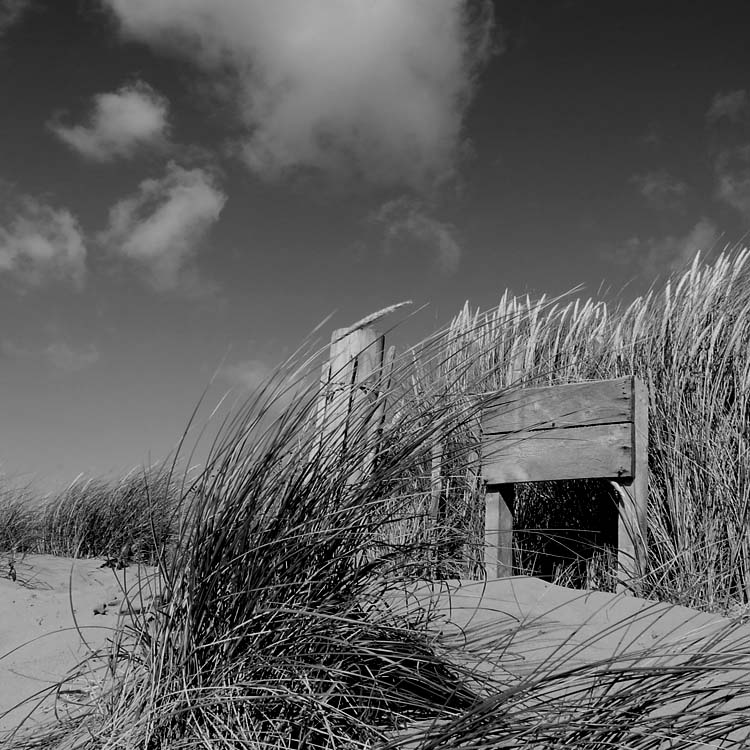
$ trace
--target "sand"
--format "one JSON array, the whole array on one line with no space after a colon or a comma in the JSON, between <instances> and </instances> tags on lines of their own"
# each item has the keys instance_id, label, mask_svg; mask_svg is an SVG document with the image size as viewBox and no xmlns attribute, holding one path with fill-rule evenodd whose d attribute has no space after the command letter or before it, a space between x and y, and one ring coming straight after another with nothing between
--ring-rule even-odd
<instances>
[{"instance_id":1,"label":"sand","mask_svg":"<svg viewBox=\"0 0 750 750\"><path fill-rule=\"evenodd\" d=\"M19 703L37 694L46 694L62 680L69 676L93 650L107 647L116 626L126 615L121 612L123 592L139 582L147 605L153 569L133 565L120 571L102 566L102 559L73 560L61 557L34 555L15 562L16 582L7 577L7 563L0 557L0 747L3 734L16 726L34 709L28 724L48 721L57 710L63 713L75 710L78 703L84 703L95 689L98 676L87 670L64 685L64 692L18 707Z\"/></svg>"},{"instance_id":2,"label":"sand","mask_svg":"<svg viewBox=\"0 0 750 750\"><path fill-rule=\"evenodd\" d=\"M581 664L591 664L614 656L640 658L646 649L650 659L677 659L704 646L730 648L741 644L748 655L745 667L750 671L750 626L738 622L732 627L727 619L685 608L645 601L631 596L577 591L549 584L535 578L518 577L485 582L446 583L438 585L414 584L387 603L393 608L432 609L438 616L434 631L444 643L462 643L467 659L479 669L515 677ZM102 566L102 560L76 560L47 556L30 556L16 563L17 581L6 578L7 568L0 562L0 738L26 718L33 704L17 707L22 700L48 690L75 671L90 650L105 647L123 613L121 609L122 593L140 579L147 607L155 571L134 565L119 572ZM38 703L26 725L48 721L56 711L64 713L89 699L96 687L96 677L84 672L65 685L65 692Z\"/></svg>"}]
</instances>

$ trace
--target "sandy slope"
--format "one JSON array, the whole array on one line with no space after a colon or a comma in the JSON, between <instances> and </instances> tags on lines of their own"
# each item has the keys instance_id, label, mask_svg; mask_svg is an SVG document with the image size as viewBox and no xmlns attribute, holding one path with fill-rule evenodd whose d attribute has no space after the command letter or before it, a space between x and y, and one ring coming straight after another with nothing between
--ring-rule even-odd
<instances>
[{"instance_id":1,"label":"sandy slope","mask_svg":"<svg viewBox=\"0 0 750 750\"><path fill-rule=\"evenodd\" d=\"M486 582L445 582L438 584L418 583L406 590L400 602L403 607L437 610L443 623L440 631L447 642L462 643L482 661L494 655L502 661L503 667L514 675L524 676L542 668L571 667L617 656L638 655L644 652L675 655L701 647L713 648L717 639L725 646L742 642L750 649L750 626L740 625L730 628L730 621L718 615L702 613L689 608L644 600L633 596L580 591L556 586L534 578L516 577Z\"/></svg>"},{"instance_id":2,"label":"sandy slope","mask_svg":"<svg viewBox=\"0 0 750 750\"><path fill-rule=\"evenodd\" d=\"M132 566L118 572L102 567L102 560L73 560L66 558L33 555L16 561L17 580L13 582L7 576L7 562L0 557L0 745L3 732L14 726L29 713L31 705L11 710L21 701L39 692L47 692L72 671L94 649L105 647L120 616L120 604L124 588L132 588L140 576L153 575L153 570ZM66 686L57 703L59 709L64 711L88 697L95 676L84 674ZM52 715L55 698L49 698L36 708L34 718L44 721ZM143 586L148 596L149 583L144 579Z\"/></svg>"},{"instance_id":3,"label":"sandy slope","mask_svg":"<svg viewBox=\"0 0 750 750\"><path fill-rule=\"evenodd\" d=\"M460 641L477 669L524 676L538 669L591 663L615 655L637 654L648 648L655 658L676 658L721 636L726 645L742 643L750 655L750 626L740 625L727 632L728 621L720 617L625 596L581 592L554 586L532 578L516 578L492 581L436 585L416 584L388 602L391 607L431 608L439 613L438 627L446 641ZM44 556L31 556L16 563L17 581L9 580L4 561L0 562L0 737L27 715L29 708L13 708L23 699L53 686L78 666L90 649L106 645L120 616L122 591L144 577L147 598L150 592L152 570L131 567L117 572L101 566L102 560L74 560ZM84 674L66 685L66 692L58 697L57 710L63 711L88 698L94 678ZM31 721L49 719L56 700L50 697L37 708Z\"/></svg>"}]
</instances>

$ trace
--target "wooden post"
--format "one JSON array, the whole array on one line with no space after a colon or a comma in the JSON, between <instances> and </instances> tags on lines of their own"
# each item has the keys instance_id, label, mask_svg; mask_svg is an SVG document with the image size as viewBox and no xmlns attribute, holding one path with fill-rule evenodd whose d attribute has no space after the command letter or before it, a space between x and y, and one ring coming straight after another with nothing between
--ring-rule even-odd
<instances>
[{"instance_id":1,"label":"wooden post","mask_svg":"<svg viewBox=\"0 0 750 750\"><path fill-rule=\"evenodd\" d=\"M464 499L464 506L473 509L477 508L477 493L480 487L481 477L481 460L480 455L481 433L481 419L479 414L474 414L467 423L468 439L470 443L466 456L466 466ZM479 551L476 538L465 540L462 557L465 562L466 577L472 578L484 562L486 553L484 548ZM470 529L479 531L474 524L479 520L472 517Z\"/></svg>"},{"instance_id":2,"label":"wooden post","mask_svg":"<svg viewBox=\"0 0 750 750\"><path fill-rule=\"evenodd\" d=\"M361 405L363 394L359 392L359 385L374 369L382 364L383 338L378 338L373 328L365 328L349 332L348 329L338 329L333 332L331 341L329 362L324 367L324 380L321 399L318 409L318 427L321 432L322 445L329 455L336 455L340 458L347 448L350 436L357 426L353 423L352 414L357 406Z\"/></svg>"},{"instance_id":3,"label":"wooden post","mask_svg":"<svg viewBox=\"0 0 750 750\"><path fill-rule=\"evenodd\" d=\"M373 372L364 386L370 389L368 394L371 406L362 417L366 422L365 427L364 442L369 446L369 450L362 463L362 476L369 476L375 467L382 439L386 416L386 400L390 388L395 356L395 346L390 346L383 356L381 370Z\"/></svg>"},{"instance_id":4,"label":"wooden post","mask_svg":"<svg viewBox=\"0 0 750 750\"><path fill-rule=\"evenodd\" d=\"M618 590L626 589L628 583L636 581L645 573L646 567L648 516L648 483L649 479L648 458L648 389L639 379L633 378L633 418L632 422L633 438L633 460L632 481L628 484L612 482L619 495L618 512Z\"/></svg>"},{"instance_id":5,"label":"wooden post","mask_svg":"<svg viewBox=\"0 0 750 750\"><path fill-rule=\"evenodd\" d=\"M442 436L440 432L436 431L433 436L433 442L430 452L431 475L430 480L430 504L428 516L429 554L432 571L431 575L436 575L440 567L442 546L440 523L440 503L442 492L442 463L443 453Z\"/></svg>"},{"instance_id":6,"label":"wooden post","mask_svg":"<svg viewBox=\"0 0 750 750\"><path fill-rule=\"evenodd\" d=\"M485 569L487 577L508 577L513 575L513 505L515 498L514 484L496 484L487 486L485 510Z\"/></svg>"},{"instance_id":7,"label":"wooden post","mask_svg":"<svg viewBox=\"0 0 750 750\"><path fill-rule=\"evenodd\" d=\"M316 416L316 426L320 434L320 440L316 442L316 452L324 448L333 455L347 448L347 437L352 431L350 416L364 398L372 404L372 410L362 410L368 419L368 430L378 438L383 428L385 416L384 398L388 388L382 384L390 380L395 350L391 346L384 360L384 337L376 334L373 324L389 314L412 302L405 301L382 309L363 318L347 328L337 329L332 334L328 361L322 367L320 399ZM371 450L365 464L375 459Z\"/></svg>"},{"instance_id":8,"label":"wooden post","mask_svg":"<svg viewBox=\"0 0 750 750\"><path fill-rule=\"evenodd\" d=\"M485 510L485 549L484 558L486 574L498 577L509 577L513 575L513 514L516 494L515 483L500 483L487 486ZM525 374L525 351L519 346L519 342L515 341L512 346L509 361L508 379L512 387L518 387Z\"/></svg>"},{"instance_id":9,"label":"wooden post","mask_svg":"<svg viewBox=\"0 0 750 750\"><path fill-rule=\"evenodd\" d=\"M320 434L315 450L325 453L326 460L335 461L347 460L353 453L362 459L352 471L348 481L353 482L360 480L372 471L376 460L385 419L385 402L395 355L394 347L384 354L384 336L379 336L372 327L336 329L332 335L329 361L323 365L321 381L321 394L317 415L317 428Z\"/></svg>"}]
</instances>

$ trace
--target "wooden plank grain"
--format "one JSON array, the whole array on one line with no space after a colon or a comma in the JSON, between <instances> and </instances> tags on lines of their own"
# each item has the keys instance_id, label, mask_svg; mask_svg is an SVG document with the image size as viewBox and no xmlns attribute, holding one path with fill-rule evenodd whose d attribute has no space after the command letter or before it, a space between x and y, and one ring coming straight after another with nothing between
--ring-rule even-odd
<instances>
[{"instance_id":1,"label":"wooden plank grain","mask_svg":"<svg viewBox=\"0 0 750 750\"><path fill-rule=\"evenodd\" d=\"M632 376L617 379L505 391L487 399L487 405L483 410L482 429L485 436L528 430L551 429L623 422L632 422Z\"/></svg>"},{"instance_id":2,"label":"wooden plank grain","mask_svg":"<svg viewBox=\"0 0 750 750\"><path fill-rule=\"evenodd\" d=\"M629 483L633 479L632 438L632 425L626 422L621 424L599 425L569 429L557 429L538 432L530 431L495 437L490 441L484 440L482 448L482 477L487 484L513 483L562 480L581 478L599 478L612 479L622 483Z\"/></svg>"},{"instance_id":3,"label":"wooden plank grain","mask_svg":"<svg viewBox=\"0 0 750 750\"><path fill-rule=\"evenodd\" d=\"M513 575L513 516L511 507L512 499L507 493L507 489L503 488L504 494L498 486L488 486L485 501L485 539L484 560L486 573L489 578L500 577L508 577Z\"/></svg>"},{"instance_id":4,"label":"wooden plank grain","mask_svg":"<svg viewBox=\"0 0 750 750\"><path fill-rule=\"evenodd\" d=\"M637 377L633 382L633 443L634 447L633 456L633 490L635 498L638 528L641 536L645 541L648 525L648 497L649 475L648 453L649 437L649 393L648 386Z\"/></svg>"},{"instance_id":5,"label":"wooden plank grain","mask_svg":"<svg viewBox=\"0 0 750 750\"><path fill-rule=\"evenodd\" d=\"M649 471L648 464L648 387L636 377L633 382L633 420L632 424L633 458L633 481L627 488L616 482L612 482L619 493L618 524L618 591L633 589L638 594L638 585L647 568L648 498Z\"/></svg>"}]
</instances>

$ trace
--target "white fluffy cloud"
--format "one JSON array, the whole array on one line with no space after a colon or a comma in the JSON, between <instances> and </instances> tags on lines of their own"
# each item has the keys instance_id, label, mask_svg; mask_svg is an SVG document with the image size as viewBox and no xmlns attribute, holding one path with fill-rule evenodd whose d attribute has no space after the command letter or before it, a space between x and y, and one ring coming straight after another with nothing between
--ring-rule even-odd
<instances>
[{"instance_id":1,"label":"white fluffy cloud","mask_svg":"<svg viewBox=\"0 0 750 750\"><path fill-rule=\"evenodd\" d=\"M722 152L716 160L716 177L717 181L716 192L717 198L733 208L741 214L746 223L750 225L750 143L743 146Z\"/></svg>"},{"instance_id":2,"label":"white fluffy cloud","mask_svg":"<svg viewBox=\"0 0 750 750\"><path fill-rule=\"evenodd\" d=\"M217 75L233 70L240 112L246 131L240 150L247 165L259 175L275 179L300 168L354 176L379 184L403 184L422 189L453 173L463 147L462 124L479 68L489 55L493 16L490 0L470 4L467 0L304 0L104 0L119 20L124 34L160 46L166 45Z\"/></svg>"},{"instance_id":3,"label":"white fluffy cloud","mask_svg":"<svg viewBox=\"0 0 750 750\"><path fill-rule=\"evenodd\" d=\"M138 83L120 88L117 92L99 94L94 97L94 105L87 125L66 126L58 122L50 123L50 128L65 144L85 157L97 161L110 161L114 159L131 157L140 147L162 143L166 140L168 105L167 100L144 83Z\"/></svg>"},{"instance_id":4,"label":"white fluffy cloud","mask_svg":"<svg viewBox=\"0 0 750 750\"><path fill-rule=\"evenodd\" d=\"M426 206L420 202L406 197L401 198L384 203L373 217L374 221L384 226L385 246L388 252L405 247L426 247L433 255L440 270L446 273L452 273L457 269L462 253L461 247L456 237L456 230L454 226L440 221L431 216Z\"/></svg>"},{"instance_id":5,"label":"white fluffy cloud","mask_svg":"<svg viewBox=\"0 0 750 750\"><path fill-rule=\"evenodd\" d=\"M110 210L108 227L100 239L114 252L138 264L146 273L149 283L158 291L177 289L185 279L184 272L206 233L217 220L226 201L226 196L216 184L211 174L201 168L185 169L171 162L162 178L145 180L140 185L137 193L116 203Z\"/></svg>"},{"instance_id":6,"label":"white fluffy cloud","mask_svg":"<svg viewBox=\"0 0 750 750\"><path fill-rule=\"evenodd\" d=\"M714 156L714 165L716 180L715 197L739 213L746 224L750 227L750 98L746 90L738 90L725 94L717 94L706 116L707 123L711 127L715 141Z\"/></svg>"},{"instance_id":7,"label":"white fluffy cloud","mask_svg":"<svg viewBox=\"0 0 750 750\"><path fill-rule=\"evenodd\" d=\"M93 346L83 349L72 347L62 339L54 341L41 348L31 348L27 346L19 346L10 338L0 338L0 354L13 359L43 362L62 372L71 373L78 372L96 363L100 357L98 350Z\"/></svg>"},{"instance_id":8,"label":"white fluffy cloud","mask_svg":"<svg viewBox=\"0 0 750 750\"><path fill-rule=\"evenodd\" d=\"M6 224L0 223L0 275L7 274L23 286L39 286L51 281L67 281L79 289L84 285L86 250L83 235L77 220L66 208L56 209L30 196L22 196L18 198L10 198L5 201L5 209L9 217Z\"/></svg>"},{"instance_id":9,"label":"white fluffy cloud","mask_svg":"<svg viewBox=\"0 0 750 750\"><path fill-rule=\"evenodd\" d=\"M273 371L269 365L263 361L258 359L245 359L227 366L221 371L224 378L233 384L249 391L255 391L268 383L271 378Z\"/></svg>"},{"instance_id":10,"label":"white fluffy cloud","mask_svg":"<svg viewBox=\"0 0 750 750\"><path fill-rule=\"evenodd\" d=\"M733 122L740 122L750 116L750 101L746 90L737 90L726 93L719 93L714 96L710 107L706 114L706 119L709 124L714 124L723 119Z\"/></svg>"},{"instance_id":11,"label":"white fluffy cloud","mask_svg":"<svg viewBox=\"0 0 750 750\"><path fill-rule=\"evenodd\" d=\"M660 170L636 175L630 180L635 185L642 196L655 208L659 210L671 210L680 211L684 210L684 199L688 192L688 185L683 181L679 180L664 170Z\"/></svg>"},{"instance_id":12,"label":"white fluffy cloud","mask_svg":"<svg viewBox=\"0 0 750 750\"><path fill-rule=\"evenodd\" d=\"M64 372L77 372L86 368L96 363L99 359L99 352L95 347L91 346L86 349L74 349L64 341L57 341L50 344L45 348L44 353L45 358L56 368Z\"/></svg>"},{"instance_id":13,"label":"white fluffy cloud","mask_svg":"<svg viewBox=\"0 0 750 750\"><path fill-rule=\"evenodd\" d=\"M721 236L716 226L710 219L703 217L684 235L670 235L659 238L651 238L632 237L614 252L610 254L611 259L618 263L636 268L647 278L652 279L663 273L677 270L690 263L699 251L704 256L715 248Z\"/></svg>"},{"instance_id":14,"label":"white fluffy cloud","mask_svg":"<svg viewBox=\"0 0 750 750\"><path fill-rule=\"evenodd\" d=\"M11 26L19 20L24 12L31 6L31 0L0 0L0 37Z\"/></svg>"}]
</instances>

